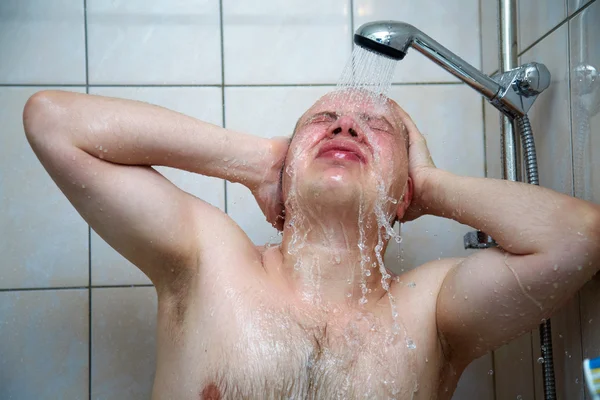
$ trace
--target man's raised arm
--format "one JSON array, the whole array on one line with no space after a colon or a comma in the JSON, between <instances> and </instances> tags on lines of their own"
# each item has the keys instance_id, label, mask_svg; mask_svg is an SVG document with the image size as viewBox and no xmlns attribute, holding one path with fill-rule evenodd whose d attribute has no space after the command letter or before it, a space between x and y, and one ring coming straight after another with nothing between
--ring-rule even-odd
<instances>
[{"instance_id":1,"label":"man's raised arm","mask_svg":"<svg viewBox=\"0 0 600 400\"><path fill-rule=\"evenodd\" d=\"M415 185L415 203L406 220L414 219L417 214L429 214L449 218L476 228L492 236L500 247L480 251L460 261L450 269L442 284L437 301L437 322L447 358L465 364L485 353L534 328L577 292L600 269L600 206L541 187L510 181L458 176L435 168L423 138L414 127L409 130L410 148L410 173Z\"/></svg>"},{"instance_id":2,"label":"man's raised arm","mask_svg":"<svg viewBox=\"0 0 600 400\"><path fill-rule=\"evenodd\" d=\"M167 166L242 183L256 191L271 174L278 174L274 161L272 141L230 131L160 107L134 101L57 91L42 91L31 97L24 109L24 124L27 137L34 151L52 178L82 216L103 239L148 275L159 290L162 283L172 281L181 272L197 266L204 250L212 246L212 241L219 240L219 226L233 226L219 210L180 190L151 167L155 165Z\"/></svg>"}]
</instances>

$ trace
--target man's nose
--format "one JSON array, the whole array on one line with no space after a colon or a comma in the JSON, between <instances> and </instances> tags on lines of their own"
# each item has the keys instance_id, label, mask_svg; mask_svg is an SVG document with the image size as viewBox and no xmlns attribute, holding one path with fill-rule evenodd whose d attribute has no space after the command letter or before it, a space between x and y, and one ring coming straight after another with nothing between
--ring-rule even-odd
<instances>
[{"instance_id":1,"label":"man's nose","mask_svg":"<svg viewBox=\"0 0 600 400\"><path fill-rule=\"evenodd\" d=\"M340 134L344 134L349 135L353 137L359 137L359 130L356 125L354 119L348 116L341 116L330 128L330 134L334 136Z\"/></svg>"}]
</instances>

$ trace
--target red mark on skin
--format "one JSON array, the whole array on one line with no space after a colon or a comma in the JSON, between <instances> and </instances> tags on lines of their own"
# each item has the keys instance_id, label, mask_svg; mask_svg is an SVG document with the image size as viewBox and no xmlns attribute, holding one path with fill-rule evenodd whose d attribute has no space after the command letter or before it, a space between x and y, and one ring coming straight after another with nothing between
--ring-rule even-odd
<instances>
[{"instance_id":1,"label":"red mark on skin","mask_svg":"<svg viewBox=\"0 0 600 400\"><path fill-rule=\"evenodd\" d=\"M211 383L204 387L204 388L202 392L201 393L200 400L220 400L221 396L220 392L218 388L214 383Z\"/></svg>"}]
</instances>

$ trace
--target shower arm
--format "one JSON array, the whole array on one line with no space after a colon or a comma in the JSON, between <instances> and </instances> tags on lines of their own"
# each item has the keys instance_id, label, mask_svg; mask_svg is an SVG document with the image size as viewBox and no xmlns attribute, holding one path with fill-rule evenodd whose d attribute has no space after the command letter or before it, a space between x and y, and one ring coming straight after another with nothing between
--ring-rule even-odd
<instances>
[{"instance_id":1,"label":"shower arm","mask_svg":"<svg viewBox=\"0 0 600 400\"><path fill-rule=\"evenodd\" d=\"M505 115L512 119L526 115L539 94L550 85L550 74L545 65L533 62L489 77L450 51L430 37L413 27L415 33L407 45L418 51L481 94L495 107Z\"/></svg>"}]
</instances>

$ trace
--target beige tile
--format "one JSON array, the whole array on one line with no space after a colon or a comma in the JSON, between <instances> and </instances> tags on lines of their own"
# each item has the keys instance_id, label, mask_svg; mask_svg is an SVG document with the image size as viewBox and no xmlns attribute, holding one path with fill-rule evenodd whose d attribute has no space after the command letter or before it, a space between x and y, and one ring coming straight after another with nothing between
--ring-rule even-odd
<instances>
[{"instance_id":1,"label":"beige tile","mask_svg":"<svg viewBox=\"0 0 600 400\"><path fill-rule=\"evenodd\" d=\"M0 399L83 399L88 397L89 368L88 363L88 290L56 290L0 292Z\"/></svg>"},{"instance_id":2,"label":"beige tile","mask_svg":"<svg viewBox=\"0 0 600 400\"><path fill-rule=\"evenodd\" d=\"M554 370L557 399L583 400L585 388L583 383L582 350L581 322L579 308L580 304L579 296L575 296L551 316L552 339ZM537 362L534 365L534 372L536 380L536 393L543 393L543 366ZM533 334L533 359L537 361L541 357L541 348L538 328ZM543 396L537 396L541 400Z\"/></svg>"},{"instance_id":3,"label":"beige tile","mask_svg":"<svg viewBox=\"0 0 600 400\"><path fill-rule=\"evenodd\" d=\"M390 92L390 97L397 101L411 116L426 139L434 161L437 167L459 175L478 177L484 177L484 153L481 96L466 85L442 85L410 86L394 86ZM473 250L464 250L463 235L474 229L451 220L430 216L424 216L415 221L403 224L401 230L403 238L400 271L410 269L439 258L469 255Z\"/></svg>"},{"instance_id":4,"label":"beige tile","mask_svg":"<svg viewBox=\"0 0 600 400\"><path fill-rule=\"evenodd\" d=\"M93 399L149 399L151 395L156 363L156 324L157 300L154 288L92 288L92 386L91 390Z\"/></svg>"},{"instance_id":5,"label":"beige tile","mask_svg":"<svg viewBox=\"0 0 600 400\"><path fill-rule=\"evenodd\" d=\"M299 117L322 95L334 89L334 87L272 87L268 88L226 88L225 96L226 124L227 128L252 134L263 137L290 136ZM280 241L277 231L268 223L249 190L241 184L232 184L227 182L227 188L228 213L247 234L255 244L260 245L270 242L274 243Z\"/></svg>"},{"instance_id":6,"label":"beige tile","mask_svg":"<svg viewBox=\"0 0 600 400\"><path fill-rule=\"evenodd\" d=\"M531 340L531 333L527 333L494 351L494 370L496 394L496 400L529 399L535 399L533 365Z\"/></svg>"},{"instance_id":7,"label":"beige tile","mask_svg":"<svg viewBox=\"0 0 600 400\"><path fill-rule=\"evenodd\" d=\"M351 50L350 4L349 0L288 0L284 2L277 0L263 0L259 2L251 2L243 0L231 0L223 2L223 22L225 73L225 84L336 83Z\"/></svg>"},{"instance_id":8,"label":"beige tile","mask_svg":"<svg viewBox=\"0 0 600 400\"><path fill-rule=\"evenodd\" d=\"M570 67L572 119L573 160L575 196L600 204L600 88L598 77L594 83L581 74L582 66L592 67L600 72L600 49L597 42L600 32L598 22L600 18L600 2L597 0L570 21ZM600 330L600 275L597 274L580 292L580 297L582 348L582 358L595 358L600 356L600 338L598 334ZM570 6L577 2L569 2Z\"/></svg>"},{"instance_id":9,"label":"beige tile","mask_svg":"<svg viewBox=\"0 0 600 400\"><path fill-rule=\"evenodd\" d=\"M502 177L502 141L500 123L502 114L493 106L485 100L484 105L485 140L486 166L486 177L490 178L501 179Z\"/></svg>"},{"instance_id":10,"label":"beige tile","mask_svg":"<svg viewBox=\"0 0 600 400\"><path fill-rule=\"evenodd\" d=\"M135 0L121 1L87 0L88 34L89 78L91 84L162 84L221 84L220 20L218 0L181 0L174 2L167 0Z\"/></svg>"},{"instance_id":11,"label":"beige tile","mask_svg":"<svg viewBox=\"0 0 600 400\"><path fill-rule=\"evenodd\" d=\"M393 20L405 22L414 26L477 68L481 68L480 29L478 0L457 0L450 2L441 2L437 0L407 1L385 0L354 0L354 30L364 23L380 20ZM454 77L413 49L410 49L405 59L398 63L394 82L440 82L457 81Z\"/></svg>"},{"instance_id":12,"label":"beige tile","mask_svg":"<svg viewBox=\"0 0 600 400\"><path fill-rule=\"evenodd\" d=\"M474 361L469 365L463 373L460 379L452 400L469 400L473 399L484 400L488 399L493 400L495 399L494 389L493 364L491 353L485 355Z\"/></svg>"},{"instance_id":13,"label":"beige tile","mask_svg":"<svg viewBox=\"0 0 600 400\"><path fill-rule=\"evenodd\" d=\"M540 185L567 194L571 194L573 181L571 159L571 148L569 108L567 42L567 26L564 25L522 56L520 62L525 63L534 61L545 64L552 76L550 87L539 96L529 112L529 116L535 141L538 164Z\"/></svg>"},{"instance_id":14,"label":"beige tile","mask_svg":"<svg viewBox=\"0 0 600 400\"><path fill-rule=\"evenodd\" d=\"M162 87L129 88L125 87L92 87L89 93L107 96L131 99L156 104L217 125L222 125L222 111L221 88L186 87L182 88ZM92 285L146 284L151 283L148 277L132 264L113 249L94 232L92 232L91 243L92 277ZM223 180L166 167L155 167L158 171L181 189L198 197L221 209L224 209L224 185Z\"/></svg>"},{"instance_id":15,"label":"beige tile","mask_svg":"<svg viewBox=\"0 0 600 400\"><path fill-rule=\"evenodd\" d=\"M481 24L481 29L482 43L481 47L482 57L482 71L487 74L491 74L499 70L499 41L498 26L499 22L498 1L496 0L480 0Z\"/></svg>"},{"instance_id":16,"label":"beige tile","mask_svg":"<svg viewBox=\"0 0 600 400\"><path fill-rule=\"evenodd\" d=\"M517 1L518 13L518 36L519 34L518 46L519 52L525 49L560 23L566 18L566 0L529 0L527 1Z\"/></svg>"},{"instance_id":17,"label":"beige tile","mask_svg":"<svg viewBox=\"0 0 600 400\"><path fill-rule=\"evenodd\" d=\"M2 256L0 263L0 288L47 287L88 285L88 230L87 225L48 175L28 143L23 130L22 117L23 108L28 98L41 88L19 88L5 87L0 89L0 114L2 142L0 149L0 229L0 252ZM66 89L83 93L83 88L71 88Z\"/></svg>"},{"instance_id":18,"label":"beige tile","mask_svg":"<svg viewBox=\"0 0 600 400\"><path fill-rule=\"evenodd\" d=\"M55 0L51 2L40 0L2 0L0 4L0 72L0 83L53 84L85 84L85 51L83 1L79 0Z\"/></svg>"}]
</instances>

